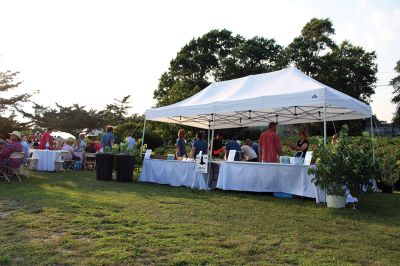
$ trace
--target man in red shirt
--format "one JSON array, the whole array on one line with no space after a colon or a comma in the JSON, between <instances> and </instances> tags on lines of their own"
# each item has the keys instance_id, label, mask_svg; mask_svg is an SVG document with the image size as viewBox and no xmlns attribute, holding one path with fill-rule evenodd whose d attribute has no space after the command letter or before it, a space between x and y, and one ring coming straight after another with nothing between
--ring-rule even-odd
<instances>
[{"instance_id":1,"label":"man in red shirt","mask_svg":"<svg viewBox=\"0 0 400 266\"><path fill-rule=\"evenodd\" d=\"M276 122L270 122L269 125L268 130L267 130L260 135L259 142L259 157L261 162L269 162L274 163L278 162L278 156L282 156L282 148L281 143L279 137L276 132L277 124Z\"/></svg>"}]
</instances>

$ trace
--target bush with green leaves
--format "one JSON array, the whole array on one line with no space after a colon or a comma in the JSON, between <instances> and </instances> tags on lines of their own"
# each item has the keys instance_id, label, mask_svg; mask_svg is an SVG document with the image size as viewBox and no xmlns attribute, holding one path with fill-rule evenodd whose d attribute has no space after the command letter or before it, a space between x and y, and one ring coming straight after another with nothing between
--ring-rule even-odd
<instances>
[{"instance_id":1,"label":"bush with green leaves","mask_svg":"<svg viewBox=\"0 0 400 266\"><path fill-rule=\"evenodd\" d=\"M364 140L360 141L366 145L361 147L352 142L346 131L342 131L340 139L336 145L331 145L325 146L320 144L314 152L314 156L316 161L316 167L309 169L309 173L314 175L313 182L324 190L329 195L335 195L344 196L347 189L353 194L360 194L372 191L373 187L372 180L378 177L380 169L379 165L372 160L372 140L365 135L361 136Z\"/></svg>"}]
</instances>

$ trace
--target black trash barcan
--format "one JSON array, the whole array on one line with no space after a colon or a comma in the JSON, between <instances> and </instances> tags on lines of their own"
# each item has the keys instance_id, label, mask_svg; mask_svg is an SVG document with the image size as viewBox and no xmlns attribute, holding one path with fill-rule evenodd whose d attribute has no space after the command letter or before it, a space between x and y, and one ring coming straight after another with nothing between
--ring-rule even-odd
<instances>
[{"instance_id":1,"label":"black trash barcan","mask_svg":"<svg viewBox=\"0 0 400 266\"><path fill-rule=\"evenodd\" d=\"M110 153L97 153L96 156L96 179L99 180L103 180L107 181L112 180L112 175L114 163L114 155Z\"/></svg>"},{"instance_id":2,"label":"black trash barcan","mask_svg":"<svg viewBox=\"0 0 400 266\"><path fill-rule=\"evenodd\" d=\"M123 154L117 154L116 156L115 154L116 162L117 181L122 182L132 182L133 171L134 167L134 157L133 155Z\"/></svg>"}]
</instances>

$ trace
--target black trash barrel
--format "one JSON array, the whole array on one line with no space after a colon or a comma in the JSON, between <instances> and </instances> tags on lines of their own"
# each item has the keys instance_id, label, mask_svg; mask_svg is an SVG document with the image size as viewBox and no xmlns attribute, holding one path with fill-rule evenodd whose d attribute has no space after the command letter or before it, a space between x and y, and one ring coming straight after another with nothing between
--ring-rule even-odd
<instances>
[{"instance_id":1,"label":"black trash barrel","mask_svg":"<svg viewBox=\"0 0 400 266\"><path fill-rule=\"evenodd\" d=\"M132 178L134 166L134 157L133 155L123 154L117 154L116 156L115 154L116 162L117 181L122 182L132 182Z\"/></svg>"},{"instance_id":2,"label":"black trash barrel","mask_svg":"<svg viewBox=\"0 0 400 266\"><path fill-rule=\"evenodd\" d=\"M114 155L110 153L97 153L96 156L96 179L99 180L104 180L109 181L107 180L112 180L112 176L114 161Z\"/></svg>"}]
</instances>

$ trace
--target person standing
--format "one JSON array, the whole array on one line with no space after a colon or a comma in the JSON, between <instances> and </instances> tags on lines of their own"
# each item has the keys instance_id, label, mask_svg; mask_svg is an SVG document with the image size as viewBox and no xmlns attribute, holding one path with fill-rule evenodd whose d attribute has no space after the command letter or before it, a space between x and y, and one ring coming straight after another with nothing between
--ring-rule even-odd
<instances>
[{"instance_id":1,"label":"person standing","mask_svg":"<svg viewBox=\"0 0 400 266\"><path fill-rule=\"evenodd\" d=\"M191 158L197 159L196 158L196 157L200 152L201 150L203 155L207 155L207 144L205 140L204 139L204 133L203 131L199 131L197 134L197 138L196 139L193 143L191 153Z\"/></svg>"},{"instance_id":2,"label":"person standing","mask_svg":"<svg viewBox=\"0 0 400 266\"><path fill-rule=\"evenodd\" d=\"M236 151L234 159L236 161L240 161L241 159L241 153L242 151L240 145L240 141L236 141L236 138L233 137L226 143L225 148L225 158L223 159L227 160L228 159L230 150L234 150Z\"/></svg>"},{"instance_id":3,"label":"person standing","mask_svg":"<svg viewBox=\"0 0 400 266\"><path fill-rule=\"evenodd\" d=\"M175 146L176 146L176 156L178 157L182 157L187 156L186 151L185 143L184 136L185 138L185 133L184 129L180 129L178 132L178 138L177 138Z\"/></svg>"},{"instance_id":4,"label":"person standing","mask_svg":"<svg viewBox=\"0 0 400 266\"><path fill-rule=\"evenodd\" d=\"M297 156L300 157L305 158L306 153L308 150L309 145L308 138L307 134L305 130L300 130L298 134L299 135L299 139L295 146L293 143L289 142L288 143L289 148L292 150L297 151L299 155Z\"/></svg>"},{"instance_id":5,"label":"person standing","mask_svg":"<svg viewBox=\"0 0 400 266\"><path fill-rule=\"evenodd\" d=\"M41 150L50 149L48 150L53 150L54 148L54 142L52 137L51 134L53 131L54 130L50 127L49 126L43 134L42 133L41 139L39 145L39 149Z\"/></svg>"},{"instance_id":6,"label":"person standing","mask_svg":"<svg viewBox=\"0 0 400 266\"><path fill-rule=\"evenodd\" d=\"M224 152L224 148L222 143L223 139L223 134L220 132L219 132L213 141L213 148L212 155L218 157Z\"/></svg>"},{"instance_id":7,"label":"person standing","mask_svg":"<svg viewBox=\"0 0 400 266\"><path fill-rule=\"evenodd\" d=\"M260 135L259 142L259 157L261 162L269 162L274 163L278 162L278 156L282 156L282 148L281 143L279 137L276 132L277 124L276 122L270 122L267 130Z\"/></svg>"},{"instance_id":8,"label":"person standing","mask_svg":"<svg viewBox=\"0 0 400 266\"><path fill-rule=\"evenodd\" d=\"M252 147L252 141L249 139L247 139L245 145L242 145L241 148L242 151L246 160L246 161L251 162L258 162L258 157L256 153Z\"/></svg>"},{"instance_id":9,"label":"person standing","mask_svg":"<svg viewBox=\"0 0 400 266\"><path fill-rule=\"evenodd\" d=\"M129 133L127 139L127 147L128 149L132 149L136 143L136 142L135 138L133 138L131 133Z\"/></svg>"},{"instance_id":10,"label":"person standing","mask_svg":"<svg viewBox=\"0 0 400 266\"><path fill-rule=\"evenodd\" d=\"M106 132L101 138L101 144L103 148L107 147L111 148L115 141L115 138L113 132L113 127L111 126L107 126L106 131Z\"/></svg>"}]
</instances>

